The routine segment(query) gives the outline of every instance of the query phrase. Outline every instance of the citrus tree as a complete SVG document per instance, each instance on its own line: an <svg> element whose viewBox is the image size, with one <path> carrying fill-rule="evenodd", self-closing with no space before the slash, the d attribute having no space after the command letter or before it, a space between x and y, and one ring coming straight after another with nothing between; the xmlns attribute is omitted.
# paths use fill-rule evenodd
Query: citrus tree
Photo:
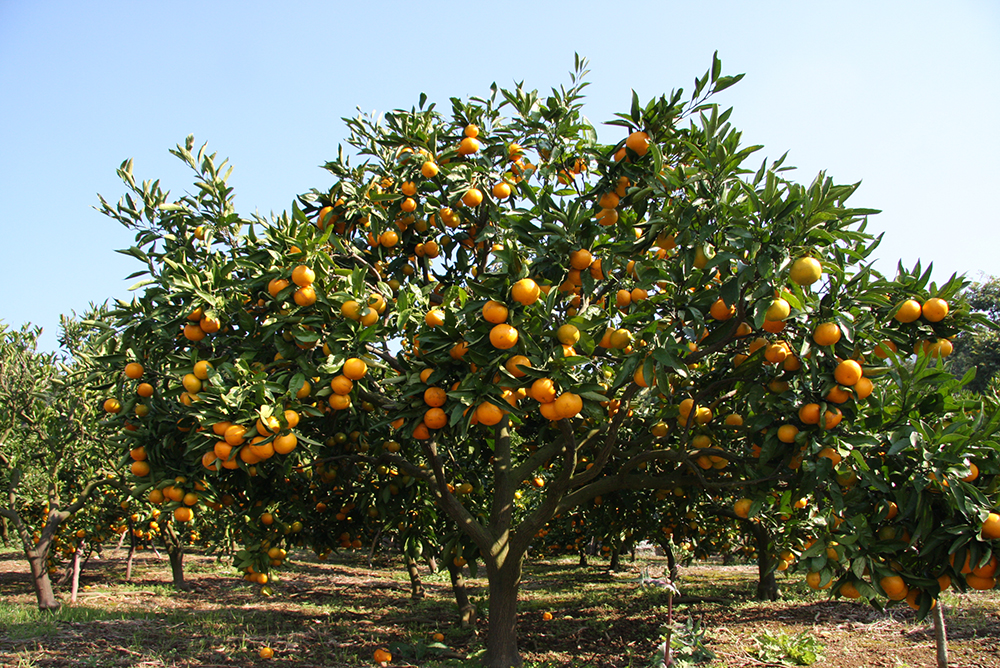
<svg viewBox="0 0 1000 668"><path fill-rule="evenodd" d="M752 495L749 516L777 491L780 512L813 489L842 514L843 481L866 499L885 493L860 464L885 430L914 430L948 405L886 401L883 387L894 382L904 398L920 395L893 351L918 350L925 360L948 355L953 335L983 321L963 307L958 277L937 287L920 268L885 279L866 262L879 241L866 232L868 211L846 204L857 186L836 184L822 173L807 187L788 180L783 158L746 167L757 146L747 146L711 97L734 83L716 58L687 99L680 90L632 108L609 122L621 132L613 144L602 143L582 110L585 64L578 60L570 85L543 97L520 86L469 100L453 99L447 115L432 104L348 120L351 149L325 165L333 183L303 195L290 213L267 220L237 215L224 165L189 141L174 152L197 172L197 192L172 201L156 182L135 182L129 161L119 171L130 193L102 209L136 232L136 246L126 251L144 263L141 295L117 306L119 353L107 359L129 378L118 388L122 405L149 407L120 438L132 454L135 490L163 501L179 521L207 522L229 503L231 535L244 545L236 564L260 581L290 536L320 550L364 544L378 534L376 519L393 516L395 499L416 486L463 532L448 552L484 566L489 582L489 626L483 660L487 666L518 666L517 599L524 557L547 523L597 499L629 491L634 500L679 488ZM989 562L991 491L970 497L950 524L977 547L971 558ZM950 448L926 448L920 461L901 448L899 471L931 466L954 475L966 438ZM857 557L882 566L874 540L856 539ZM977 451L984 472L997 467L989 444ZM816 572L821 587L840 572L825 562ZM917 504L908 511L924 526L931 508Z"/></svg>
<svg viewBox="0 0 1000 668"><path fill-rule="evenodd" d="M109 460L115 455L112 446L105 441L96 394L89 387L88 359L100 352L100 331L87 324L64 317L62 321L65 356L39 351L37 346L40 329L27 326L13 331L0 323L0 486L4 490L0 502L0 513L11 525L29 564L32 583L40 609L55 609L61 606L53 591L49 573L55 569L53 547L59 547L59 533L65 524L92 501L100 487L111 482ZM74 528L74 537L61 540L72 555L76 540L84 538L75 534L86 529ZM90 314L100 318L100 310Z"/></svg>

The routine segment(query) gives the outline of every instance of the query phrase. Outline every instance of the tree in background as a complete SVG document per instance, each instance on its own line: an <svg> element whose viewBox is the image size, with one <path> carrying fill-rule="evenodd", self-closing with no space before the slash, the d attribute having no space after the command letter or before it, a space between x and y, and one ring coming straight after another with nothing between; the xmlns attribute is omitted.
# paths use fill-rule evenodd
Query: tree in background
<svg viewBox="0 0 1000 668"><path fill-rule="evenodd" d="M955 344L956 350L950 361L951 367L957 375L964 375L969 369L976 368L976 377L966 386L970 391L985 392L1000 369L1000 298L1000 279L993 277L987 277L981 282L974 282L965 289L963 295L972 311L984 314L991 324L990 326L980 325L969 331L963 332L956 337Z"/></svg>
<svg viewBox="0 0 1000 668"><path fill-rule="evenodd" d="M49 555L61 526L92 501L99 487L108 483L117 453L107 440L99 423L104 414L90 385L93 357L99 353L102 330L94 324L104 315L100 309L90 312L83 321L63 317L60 342L67 356L37 351L37 340L41 330L27 326L15 331L0 325L0 483L4 494L0 501L0 514L11 524L29 563L32 583L40 609L57 609L60 604L53 592L49 575L53 565ZM121 408L114 399L102 407L113 412Z"/></svg>

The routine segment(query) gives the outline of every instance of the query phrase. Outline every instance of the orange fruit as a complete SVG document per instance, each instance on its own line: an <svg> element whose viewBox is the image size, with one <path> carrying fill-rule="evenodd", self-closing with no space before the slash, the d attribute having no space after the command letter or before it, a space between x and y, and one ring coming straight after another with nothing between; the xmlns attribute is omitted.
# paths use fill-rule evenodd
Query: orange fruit
<svg viewBox="0 0 1000 668"><path fill-rule="evenodd" d="M793 443L799 431L794 425L786 424L779 427L777 434L778 439L784 443Z"/></svg>
<svg viewBox="0 0 1000 668"><path fill-rule="evenodd" d="M597 214L596 219L599 224L603 226L611 226L616 224L619 217L618 211L614 208L603 208Z"/></svg>
<svg viewBox="0 0 1000 668"><path fill-rule="evenodd" d="M842 460L841 454L831 447L824 448L818 453L817 458L826 458L830 460L834 468L839 465Z"/></svg>
<svg viewBox="0 0 1000 668"><path fill-rule="evenodd" d="M143 366L136 362L131 362L126 365L124 371L125 376L131 379L138 379L142 377L144 370Z"/></svg>
<svg viewBox="0 0 1000 668"><path fill-rule="evenodd" d="M297 445L297 436L293 433L287 433L289 434L280 435L275 438L272 443L275 454L287 454L293 451Z"/></svg>
<svg viewBox="0 0 1000 668"><path fill-rule="evenodd" d="M115 414L119 413L121 409L121 404L117 399L113 398L108 398L103 404L103 410L108 413Z"/></svg>
<svg viewBox="0 0 1000 668"><path fill-rule="evenodd" d="M348 358L345 362L341 371L344 376L352 380L359 380L365 376L368 368L366 362L359 358Z"/></svg>
<svg viewBox="0 0 1000 668"><path fill-rule="evenodd" d="M913 299L908 299L901 304L893 317L900 323L911 323L920 318L922 309L920 303Z"/></svg>
<svg viewBox="0 0 1000 668"><path fill-rule="evenodd" d="M620 199L618 195L614 192L609 191L602 194L598 202L598 206L603 209L614 209L618 206Z"/></svg>
<svg viewBox="0 0 1000 668"><path fill-rule="evenodd" d="M513 299L523 305L529 305L537 301L540 295L540 289L536 282L529 278L525 278L518 281L512 286L511 293Z"/></svg>
<svg viewBox="0 0 1000 668"><path fill-rule="evenodd" d="M509 198L512 193L512 188L509 183L501 181L495 184L492 189L492 194L496 199L501 200Z"/></svg>
<svg viewBox="0 0 1000 668"><path fill-rule="evenodd" d="M303 307L315 304L317 300L317 295L314 288L311 286L305 286L297 289L293 294L293 299L297 305Z"/></svg>
<svg viewBox="0 0 1000 668"><path fill-rule="evenodd" d="M996 585L996 580L992 577L982 577L972 574L968 574L966 577L966 582L970 588L978 590L988 590L994 588Z"/></svg>
<svg viewBox="0 0 1000 668"><path fill-rule="evenodd" d="M855 395L858 400L863 400L870 396L873 390L873 384L871 380L866 377L861 377L854 386Z"/></svg>
<svg viewBox="0 0 1000 668"><path fill-rule="evenodd" d="M860 379L863 375L862 369L859 363L854 360L849 359L840 362L835 370L834 375L835 380L841 385L846 386L854 386Z"/></svg>
<svg viewBox="0 0 1000 668"><path fill-rule="evenodd" d="M333 378L330 383L331 388L337 395L348 395L353 389L353 382L345 376L341 374Z"/></svg>
<svg viewBox="0 0 1000 668"><path fill-rule="evenodd" d="M485 320L493 324L500 324L506 322L509 312L506 306L494 300L490 300L483 306L482 313Z"/></svg>
<svg viewBox="0 0 1000 668"><path fill-rule="evenodd" d="M817 259L810 257L803 257L796 260L792 265L789 276L792 281L802 286L808 286L820 279L822 273L822 265Z"/></svg>
<svg viewBox="0 0 1000 668"><path fill-rule="evenodd" d="M1000 539L1000 514L994 513L989 513L981 528L981 534L984 539L991 540Z"/></svg>
<svg viewBox="0 0 1000 668"><path fill-rule="evenodd" d="M904 600L909 592L909 589L901 577L897 575L882 577L879 584L890 600L899 601Z"/></svg>
<svg viewBox="0 0 1000 668"><path fill-rule="evenodd" d="M393 247L399 243L399 234L394 230L389 229L383 232L378 236L378 241L381 246L388 248Z"/></svg>
<svg viewBox="0 0 1000 668"><path fill-rule="evenodd" d="M726 305L723 299L719 298L712 305L709 312L711 317L716 320L723 321L730 319L735 315L736 311L735 305L731 306Z"/></svg>
<svg viewBox="0 0 1000 668"><path fill-rule="evenodd" d="M787 301L781 298L776 298L770 304L765 314L765 319L771 321L784 321L790 314L790 306Z"/></svg>
<svg viewBox="0 0 1000 668"><path fill-rule="evenodd" d="M820 408L819 404L813 403L808 403L799 408L798 414L799 420L804 424L819 424L820 420Z"/></svg>
<svg viewBox="0 0 1000 668"><path fill-rule="evenodd" d="M889 357L889 352L895 353L898 349L895 343L889 340L884 340L874 348L874 354L881 359L885 359Z"/></svg>
<svg viewBox="0 0 1000 668"><path fill-rule="evenodd" d="M424 424L430 429L440 429L448 424L448 416L440 407L432 407L425 412L423 420Z"/></svg>
<svg viewBox="0 0 1000 668"><path fill-rule="evenodd" d="M489 426L495 425L500 422L504 415L504 411L491 402L485 401L476 407L475 415L480 423Z"/></svg>
<svg viewBox="0 0 1000 668"><path fill-rule="evenodd" d="M833 583L832 578L825 586L821 586L822 576L821 572L807 572L806 581L809 587L815 590L825 589L830 587Z"/></svg>
<svg viewBox="0 0 1000 668"><path fill-rule="evenodd" d="M152 385L148 383L140 383L137 387L136 392L140 397L147 398L151 397L154 393L154 389Z"/></svg>
<svg viewBox="0 0 1000 668"><path fill-rule="evenodd" d="M527 373L518 368L520 366L531 368L530 360L526 356L520 355L514 355L507 360L504 364L504 367L516 378L524 377Z"/></svg>
<svg viewBox="0 0 1000 668"><path fill-rule="evenodd" d="M509 349L516 345L518 340L518 331L513 327L504 323L495 325L491 330L489 338L492 345L496 348L503 350Z"/></svg>
<svg viewBox="0 0 1000 668"><path fill-rule="evenodd" d="M835 322L824 322L817 326L813 333L813 339L818 345L827 346L836 344L840 339L842 335L840 327Z"/></svg>
<svg viewBox="0 0 1000 668"><path fill-rule="evenodd" d="M356 320L360 320L361 314L361 305L355 300L346 300L341 307L341 314L348 319Z"/></svg>
<svg viewBox="0 0 1000 668"><path fill-rule="evenodd" d="M295 267L292 272L292 281L300 287L310 286L315 280L315 272L309 267L303 264Z"/></svg>
<svg viewBox="0 0 1000 668"><path fill-rule="evenodd" d="M858 589L851 581L846 582L839 588L838 593L843 596L850 599L858 599L861 595Z"/></svg>
<svg viewBox="0 0 1000 668"><path fill-rule="evenodd" d="M479 151L481 144L476 138L467 136L461 140L458 149L459 155L470 155Z"/></svg>
<svg viewBox="0 0 1000 668"><path fill-rule="evenodd" d="M187 522L193 520L193 511L190 507L182 506L174 509L174 518L179 522Z"/></svg>
<svg viewBox="0 0 1000 668"><path fill-rule="evenodd" d="M432 178L438 174L439 168L437 164L433 161L428 160L424 162L421 167L421 172L424 177L428 178Z"/></svg>
<svg viewBox="0 0 1000 668"><path fill-rule="evenodd" d="M260 658L265 659L269 659L273 657L274 653L273 649L269 647L264 647L259 650L259 654Z"/></svg>
<svg viewBox="0 0 1000 668"><path fill-rule="evenodd" d="M132 463L131 468L132 474L137 477L145 477L149 475L151 468L147 461L143 460L137 460Z"/></svg>
<svg viewBox="0 0 1000 668"><path fill-rule="evenodd" d="M644 156L648 151L650 143L650 139L647 133L641 131L631 132L625 142L625 146L640 156Z"/></svg>
<svg viewBox="0 0 1000 668"><path fill-rule="evenodd" d="M482 192L477 188L471 188L462 196L462 202L469 207L475 207L482 203L484 197Z"/></svg>
<svg viewBox="0 0 1000 668"><path fill-rule="evenodd" d="M426 404L432 407L439 407L445 404L447 397L446 391L444 389L437 387L430 387L425 390L423 397Z"/></svg>
<svg viewBox="0 0 1000 668"><path fill-rule="evenodd" d="M545 611L542 615L542 619L545 621L550 621L553 619L553 615L551 612Z"/></svg>
<svg viewBox="0 0 1000 668"><path fill-rule="evenodd" d="M746 498L742 498L735 502L733 507L736 514L742 518L746 518L749 516L749 512L752 505L752 500Z"/></svg>
<svg viewBox="0 0 1000 668"><path fill-rule="evenodd" d="M452 358L457 360L462 358L468 351L468 346L465 341L461 341L457 343L450 349L449 354Z"/></svg>
<svg viewBox="0 0 1000 668"><path fill-rule="evenodd" d="M427 312L425 316L425 322L429 327L434 327L444 324L445 314L443 310L434 308Z"/></svg>
<svg viewBox="0 0 1000 668"><path fill-rule="evenodd" d="M387 649L379 648L375 650L373 658L376 663L390 663L392 660L392 655Z"/></svg>
<svg viewBox="0 0 1000 668"><path fill-rule="evenodd" d="M529 393L531 397L543 404L554 402L556 398L556 391L555 386L552 380L547 378L541 378L535 380L532 384Z"/></svg>
<svg viewBox="0 0 1000 668"><path fill-rule="evenodd" d="M246 427L239 425L231 425L225 429L223 437L227 444L233 446L241 445L245 439Z"/></svg>
<svg viewBox="0 0 1000 668"><path fill-rule="evenodd" d="M945 300L936 297L926 300L921 309L922 316L929 322L940 322L949 313L949 305Z"/></svg>
<svg viewBox="0 0 1000 668"><path fill-rule="evenodd" d="M569 324L564 324L557 329L556 336L560 343L571 346L577 343L580 338L580 334L579 330L575 325Z"/></svg>
<svg viewBox="0 0 1000 668"><path fill-rule="evenodd" d="M570 253L570 266L574 269L581 271L590 267L594 259L592 254L587 249L580 249Z"/></svg>
<svg viewBox="0 0 1000 668"><path fill-rule="evenodd" d="M572 418L579 414L582 409L582 398L577 394L570 392L565 392L556 398L555 403L556 412L564 419Z"/></svg>

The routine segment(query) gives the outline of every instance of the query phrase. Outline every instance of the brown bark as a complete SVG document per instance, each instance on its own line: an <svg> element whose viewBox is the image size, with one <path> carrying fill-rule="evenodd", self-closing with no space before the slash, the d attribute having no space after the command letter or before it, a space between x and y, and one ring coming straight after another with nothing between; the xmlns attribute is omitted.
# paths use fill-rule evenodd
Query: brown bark
<svg viewBox="0 0 1000 668"><path fill-rule="evenodd" d="M946 626L944 616L943 604L939 599L938 603L931 612L934 624L934 633L936 649L936 658L938 668L948 668L948 647Z"/></svg>
<svg viewBox="0 0 1000 668"><path fill-rule="evenodd" d="M74 553L71 567L72 571L71 602L76 604L79 590L79 579L81 571L83 567L83 553L85 545L85 541L81 539L78 543L77 548Z"/></svg>
<svg viewBox="0 0 1000 668"><path fill-rule="evenodd" d="M410 598L415 600L422 599L425 595L417 565L416 559L410 554L406 553L404 557L411 586L411 594Z"/></svg>
<svg viewBox="0 0 1000 668"><path fill-rule="evenodd" d="M40 548L28 551L27 556L30 568L32 585L35 592L37 602L40 610L57 610L62 604L55 598L46 563L48 548L47 544L42 547L40 543Z"/></svg>
<svg viewBox="0 0 1000 668"><path fill-rule="evenodd" d="M488 628L486 640L486 653L483 660L484 668L519 668L523 663L518 647L517 636L517 600L522 570L523 554L516 556L508 554L505 560L499 565L495 559L487 559L487 566L489 577L489 601Z"/></svg>
<svg viewBox="0 0 1000 668"><path fill-rule="evenodd" d="M464 579L462 568L458 567L453 564L449 564L448 569L452 585L453 594L458 608L460 625L464 628L474 626L476 621L476 607L470 603L467 590Z"/></svg>

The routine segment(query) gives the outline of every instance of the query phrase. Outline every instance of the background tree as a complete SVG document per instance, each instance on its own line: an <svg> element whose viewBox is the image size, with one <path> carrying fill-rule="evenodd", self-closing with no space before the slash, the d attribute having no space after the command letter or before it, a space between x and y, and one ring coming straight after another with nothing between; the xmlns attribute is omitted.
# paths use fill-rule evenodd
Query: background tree
<svg viewBox="0 0 1000 668"><path fill-rule="evenodd" d="M56 609L60 604L53 592L49 574L54 565L49 555L61 526L89 503L100 486L109 483L110 460L118 455L103 436L97 397L90 387L89 368L93 356L100 353L100 330L93 323L104 314L98 310L90 312L86 321L63 318L61 342L65 356L37 351L37 338L41 330L27 326L15 331L0 325L0 482L3 490L0 513L11 524L29 563L32 583L40 609Z"/></svg>
<svg viewBox="0 0 1000 668"><path fill-rule="evenodd" d="M985 392L1000 369L1000 302L1000 279L993 277L987 277L980 282L974 282L965 289L964 296L971 310L985 315L990 324L978 326L973 330L959 334L955 339L956 350L950 361L951 367L957 375L963 375L971 368L976 368L976 377L966 386L969 391Z"/></svg>

